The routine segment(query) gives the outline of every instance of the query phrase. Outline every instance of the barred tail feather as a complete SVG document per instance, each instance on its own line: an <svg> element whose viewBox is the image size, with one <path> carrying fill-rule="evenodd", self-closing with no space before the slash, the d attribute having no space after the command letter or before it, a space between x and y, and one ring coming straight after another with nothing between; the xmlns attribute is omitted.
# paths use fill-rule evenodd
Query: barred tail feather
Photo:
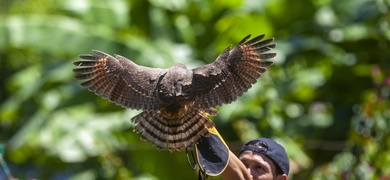
<svg viewBox="0 0 390 180"><path fill-rule="evenodd" d="M193 108L189 108L185 115L178 119L167 119L158 112L153 111L149 111L143 112L136 116L131 119L131 121L137 124L135 127L134 131L141 133L141 140L148 141L152 142L158 149L163 149L167 148L171 152L176 150L179 151L185 148L191 149L193 144L197 142L201 136L209 136L208 128L214 127L214 123L209 119L207 118L205 114Z"/></svg>

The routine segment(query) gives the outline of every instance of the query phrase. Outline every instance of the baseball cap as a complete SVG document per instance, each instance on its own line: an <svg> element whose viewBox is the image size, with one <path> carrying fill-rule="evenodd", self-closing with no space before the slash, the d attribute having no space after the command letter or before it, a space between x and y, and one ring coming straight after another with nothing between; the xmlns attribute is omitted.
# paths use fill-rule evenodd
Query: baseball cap
<svg viewBox="0 0 390 180"><path fill-rule="evenodd" d="M272 140L267 138L259 138L250 141L243 145L239 153L239 155L243 152L249 150L253 152L254 152L266 155L268 157L273 160L276 165L281 169L284 174L288 175L290 166L288 157L286 152L283 146Z"/></svg>

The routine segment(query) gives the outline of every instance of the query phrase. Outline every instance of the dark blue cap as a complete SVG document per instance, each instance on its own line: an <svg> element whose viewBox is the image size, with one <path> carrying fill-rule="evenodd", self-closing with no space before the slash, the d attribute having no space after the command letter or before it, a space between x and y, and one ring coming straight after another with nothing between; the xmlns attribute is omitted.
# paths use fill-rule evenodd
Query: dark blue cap
<svg viewBox="0 0 390 180"><path fill-rule="evenodd" d="M259 138L250 141L244 145L242 147L239 153L240 154L245 151L250 150L250 151L266 155L268 157L273 160L275 164L279 167L284 174L288 175L290 166L288 157L286 152L283 146L272 140L267 138Z"/></svg>

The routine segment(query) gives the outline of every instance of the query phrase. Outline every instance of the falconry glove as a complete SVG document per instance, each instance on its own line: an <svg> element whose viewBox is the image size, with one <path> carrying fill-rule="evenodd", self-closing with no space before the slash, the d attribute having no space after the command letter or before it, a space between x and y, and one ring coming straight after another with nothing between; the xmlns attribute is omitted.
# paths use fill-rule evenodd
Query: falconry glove
<svg viewBox="0 0 390 180"><path fill-rule="evenodd" d="M228 164L229 160L229 149L221 136L215 127L209 129L210 137L202 137L195 146L196 152L196 160L198 164L200 173L199 179L204 179L208 176L218 176L224 171Z"/></svg>

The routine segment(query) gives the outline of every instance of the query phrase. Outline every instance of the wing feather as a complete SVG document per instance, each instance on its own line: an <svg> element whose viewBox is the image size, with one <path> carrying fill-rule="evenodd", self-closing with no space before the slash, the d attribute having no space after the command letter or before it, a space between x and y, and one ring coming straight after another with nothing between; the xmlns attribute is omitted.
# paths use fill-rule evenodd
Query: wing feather
<svg viewBox="0 0 390 180"><path fill-rule="evenodd" d="M193 69L193 86L186 91L192 91L194 98L194 107L201 109L209 109L223 104L227 104L234 101L245 92L248 91L261 75L266 71L266 67L271 66L273 62L265 61L264 60L270 59L276 56L276 53L263 53L275 48L276 44L271 44L274 39L272 38L264 40L265 35L261 35L249 40L250 34L244 38L232 49L229 47L222 52L213 63Z"/></svg>
<svg viewBox="0 0 390 180"><path fill-rule="evenodd" d="M72 64L78 67L72 70L77 74L74 79L81 80L86 80L80 84L86 87L91 91L100 96L101 96L118 105L129 108L148 111L149 110L158 110L167 105L158 99L156 91L159 79L166 73L167 69L151 68L138 65L126 58L119 55L111 56L101 51L93 50L96 55L80 55L80 58L85 59L81 61L77 61Z"/></svg>

